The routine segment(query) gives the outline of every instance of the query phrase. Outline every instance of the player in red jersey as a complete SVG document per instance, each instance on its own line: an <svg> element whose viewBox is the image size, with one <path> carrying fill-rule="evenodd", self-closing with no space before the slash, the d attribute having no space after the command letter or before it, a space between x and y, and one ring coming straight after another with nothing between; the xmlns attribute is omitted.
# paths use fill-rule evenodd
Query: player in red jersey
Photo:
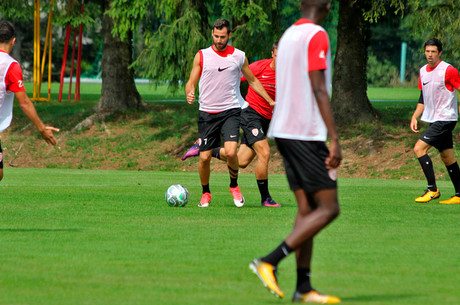
<svg viewBox="0 0 460 305"><path fill-rule="evenodd" d="M434 38L428 40L425 44L425 55L428 63L420 69L419 88L421 92L420 98L411 120L410 127L412 131L419 133L417 120L420 115L422 120L430 124L429 126L414 146L414 151L418 159L427 180L428 184L426 192L422 196L416 197L415 202L424 203L440 197L440 193L437 187L432 161L427 151L432 147L437 148L440 153L441 158L446 167L455 189L455 195L449 199L440 201L441 204L460 204L460 170L454 154L452 132L456 125L458 120L457 96L455 89L460 90L460 76L458 70L451 65L441 60L442 48L442 44L440 40Z"/></svg>
<svg viewBox="0 0 460 305"><path fill-rule="evenodd" d="M241 125L243 132L241 143L238 152L238 159L240 168L246 168L257 155L257 162L255 172L257 183L261 197L261 205L267 207L281 207L281 205L273 200L268 189L268 166L270 154L270 148L266 136L272 115L274 104L270 105L264 98L262 98L250 85L246 97L247 106L242 110L241 117ZM277 46L278 42L274 42L272 49L272 58L257 61L249 65L249 67L256 78L260 81L264 88L273 100L275 100L276 92L276 62ZM223 161L227 161L227 157L224 148L220 147L213 149L212 156ZM189 157L198 156L198 139L182 158L184 160ZM242 76L241 81L246 81L246 78Z"/></svg>
<svg viewBox="0 0 460 305"><path fill-rule="evenodd" d="M252 261L249 266L269 290L278 297L283 298L285 293L279 287L276 276L276 269L279 263L290 254L295 252L297 272L297 285L292 301L297 302L328 304L335 304L341 302L338 297L318 293L312 286L310 279L310 270L315 236L336 218L340 211L337 192L337 180L336 168L340 165L342 157L339 141L332 113L329 96L331 75L330 45L327 33L320 25L327 15L330 8L329 0L301 0L302 18L286 30L279 42L277 58L277 81L276 104L268 136L274 138L283 159L289 185L297 201L297 213L293 230L278 247L266 255ZM328 135L330 139L330 147L325 146Z"/></svg>
<svg viewBox="0 0 460 305"><path fill-rule="evenodd" d="M15 43L15 29L13 23L3 20L0 23L0 110L0 133L4 131L11 124L14 98L16 97L22 110L40 132L44 140L49 144L56 145L56 140L52 132L57 132L60 130L50 126L46 126L40 119L33 104L28 97L23 86L23 81L22 70L18 63L9 54L12 50ZM3 154L0 142L0 181L3 177Z"/></svg>

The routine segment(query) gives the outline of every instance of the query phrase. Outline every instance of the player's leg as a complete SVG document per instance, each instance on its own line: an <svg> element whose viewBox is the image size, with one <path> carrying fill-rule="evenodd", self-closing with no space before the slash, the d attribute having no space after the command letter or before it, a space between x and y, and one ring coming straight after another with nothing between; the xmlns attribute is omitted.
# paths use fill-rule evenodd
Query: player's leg
<svg viewBox="0 0 460 305"><path fill-rule="evenodd" d="M201 141L199 141L200 145L199 148L200 152L199 155L198 170L202 187L202 196L198 207L208 207L211 200L211 193L209 185L210 177L210 165L212 148L220 146L220 126L218 118L216 114L212 114L201 111L199 112L198 129L199 137Z"/></svg>
<svg viewBox="0 0 460 305"><path fill-rule="evenodd" d="M238 179L239 165L237 151L237 147L239 138L240 124L240 117L241 109L236 109L228 110L221 114L223 123L221 129L221 133L224 140L224 152L227 159L227 164L229 172L230 178L230 191L234 200L234 204L238 207L242 207L245 202L238 185Z"/></svg>
<svg viewBox="0 0 460 305"><path fill-rule="evenodd" d="M427 189L425 193L414 200L417 202L424 203L440 197L440 193L437 187L436 182L433 166L432 160L428 154L428 150L433 146L424 141L426 140L430 140L431 136L426 136L426 132L416 143L414 147L414 152L416 155L427 181ZM430 139L425 139L427 137Z"/></svg>
<svg viewBox="0 0 460 305"><path fill-rule="evenodd" d="M451 199L441 201L438 203L445 204L460 204L460 169L454 154L454 150L451 148L444 150L440 152L441 159L445 165L448 172L451 180L455 189L455 195L450 198Z"/></svg>
<svg viewBox="0 0 460 305"><path fill-rule="evenodd" d="M281 205L273 200L269 192L268 183L268 166L270 155L270 147L266 138L255 142L252 147L253 147L257 155L257 159L256 163L255 174L257 183L261 197L261 205L268 207L281 207Z"/></svg>

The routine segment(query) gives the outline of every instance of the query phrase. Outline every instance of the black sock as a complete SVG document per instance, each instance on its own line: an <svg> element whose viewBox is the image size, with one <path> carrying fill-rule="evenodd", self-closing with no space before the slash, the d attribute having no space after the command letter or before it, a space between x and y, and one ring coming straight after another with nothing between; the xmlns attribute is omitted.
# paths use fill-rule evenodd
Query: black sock
<svg viewBox="0 0 460 305"><path fill-rule="evenodd" d="M434 171L432 161L428 154L426 154L419 158L418 159L420 164L427 180L428 186L428 190L431 191L435 191L438 189L437 188Z"/></svg>
<svg viewBox="0 0 460 305"><path fill-rule="evenodd" d="M297 282L296 291L300 292L301 293L306 293L312 290L313 289L310 282L310 269L308 268L301 268L297 269Z"/></svg>
<svg viewBox="0 0 460 305"><path fill-rule="evenodd" d="M231 188L238 186L237 179L238 181L238 170L234 170L229 165L228 168L230 176L230 187L233 187Z"/></svg>
<svg viewBox="0 0 460 305"><path fill-rule="evenodd" d="M460 169L457 162L454 163L448 166L446 166L448 172L451 180L454 186L455 190L455 194L456 196L460 196Z"/></svg>
<svg viewBox="0 0 460 305"><path fill-rule="evenodd" d="M216 158L220 160L220 147L219 147L212 149L212 152L211 153L212 157Z"/></svg>
<svg viewBox="0 0 460 305"><path fill-rule="evenodd" d="M202 191L203 195L205 193L210 193L210 191L209 184L205 185L202 185Z"/></svg>
<svg viewBox="0 0 460 305"><path fill-rule="evenodd" d="M263 261L273 265L273 266L277 266L279 262L293 251L293 249L288 246L284 240L276 249L266 256L260 259Z"/></svg>
<svg viewBox="0 0 460 305"><path fill-rule="evenodd" d="M261 200L262 202L267 199L270 195L268 189L268 179L263 179L265 180L257 180L257 183L261 197Z"/></svg>
<svg viewBox="0 0 460 305"><path fill-rule="evenodd" d="M233 187L231 188L238 186L237 180L239 179L235 178L230 178L230 187Z"/></svg>

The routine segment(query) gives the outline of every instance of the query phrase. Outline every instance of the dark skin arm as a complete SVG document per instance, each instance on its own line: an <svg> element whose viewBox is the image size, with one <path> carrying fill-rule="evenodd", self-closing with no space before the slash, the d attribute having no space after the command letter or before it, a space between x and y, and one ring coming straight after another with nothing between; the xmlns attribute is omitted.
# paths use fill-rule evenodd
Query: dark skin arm
<svg viewBox="0 0 460 305"><path fill-rule="evenodd" d="M311 80L312 89L314 94L322 117L324 121L328 131L329 136L331 140L330 147L330 153L325 161L327 169L332 169L337 168L340 164L342 159L342 155L338 137L335 124L332 113L328 91L326 87L325 76L324 70L318 70L309 72L310 82Z"/></svg>

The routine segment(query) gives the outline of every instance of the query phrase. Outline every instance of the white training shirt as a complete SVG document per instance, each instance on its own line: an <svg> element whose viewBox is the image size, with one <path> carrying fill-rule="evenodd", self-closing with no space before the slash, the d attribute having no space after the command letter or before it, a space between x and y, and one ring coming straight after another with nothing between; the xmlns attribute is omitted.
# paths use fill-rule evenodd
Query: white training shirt
<svg viewBox="0 0 460 305"><path fill-rule="evenodd" d="M326 75L326 87L330 90L331 75L330 68L330 51L329 42L327 34L323 28L305 19L301 19L289 28L284 33L279 43L278 48L276 67L276 78L277 82L276 97L276 103L273 116L268 134L268 137L310 141L326 141L327 137L327 129L319 110L311 85L309 76L310 66L314 66L317 61L326 61L327 67L325 71ZM325 33L316 37L323 37L322 44L327 47L321 50L316 56L312 56L309 52L310 43L313 37L320 32Z"/></svg>
<svg viewBox="0 0 460 305"><path fill-rule="evenodd" d="M0 133L4 131L8 127L10 126L13 116L13 112L14 92L8 91L6 89L6 85L5 80L8 70L12 63L16 62L10 55L4 52L0 52Z"/></svg>
<svg viewBox="0 0 460 305"><path fill-rule="evenodd" d="M240 84L241 70L245 61L245 53L231 46L227 46L227 51L218 53L211 47L201 50L202 62L202 72L199 84L199 110L213 113L220 112L235 108L240 108L246 103L241 95L240 90Z"/></svg>
<svg viewBox="0 0 460 305"><path fill-rule="evenodd" d="M458 112L456 96L456 90L451 91L446 88L446 84L445 81L447 68L451 65L442 61L432 71L428 72L426 65L420 69L420 80L422 87L424 110L420 120L430 123L438 121L458 121Z"/></svg>

